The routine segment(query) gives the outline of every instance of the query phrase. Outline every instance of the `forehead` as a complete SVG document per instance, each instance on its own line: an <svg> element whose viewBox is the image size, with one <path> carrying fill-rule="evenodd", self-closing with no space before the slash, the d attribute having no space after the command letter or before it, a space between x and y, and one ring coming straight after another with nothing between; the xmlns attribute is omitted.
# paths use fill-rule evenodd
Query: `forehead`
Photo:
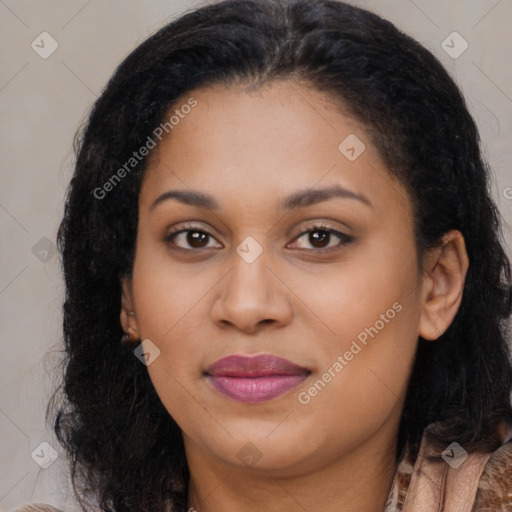
<svg viewBox="0 0 512 512"><path fill-rule="evenodd" d="M254 92L241 87L210 86L194 90L178 99L166 118L174 114L176 123L152 153L141 193L143 205L167 188L190 188L207 190L215 195L237 197L244 196L246 201L258 201L260 196L280 196L292 190L339 184L356 192L381 193L383 202L392 200L393 189L388 190L392 179L366 129L359 121L343 113L343 107L330 96L302 83L289 80L269 83ZM190 103L191 98L197 103L193 109L180 110L181 106Z"/></svg>

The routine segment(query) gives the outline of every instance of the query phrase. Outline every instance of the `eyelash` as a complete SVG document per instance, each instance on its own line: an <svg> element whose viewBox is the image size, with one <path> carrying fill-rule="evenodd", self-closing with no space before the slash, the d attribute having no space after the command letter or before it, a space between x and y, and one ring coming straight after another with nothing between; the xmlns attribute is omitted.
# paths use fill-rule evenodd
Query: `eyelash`
<svg viewBox="0 0 512 512"><path fill-rule="evenodd" d="M323 249L300 249L310 252L323 253L330 252L334 250L338 250L342 247L354 241L354 237L328 227L322 224L312 226L298 235L293 240L295 241L312 232L325 232L331 235L334 235L342 240L336 246ZM165 236L164 241L167 244L171 244L174 238L181 233L192 232L197 232L202 233L214 238L214 236L202 227L192 225L184 226L180 227L173 230ZM189 252L201 250L196 248L186 249L179 247L174 247L175 249Z"/></svg>

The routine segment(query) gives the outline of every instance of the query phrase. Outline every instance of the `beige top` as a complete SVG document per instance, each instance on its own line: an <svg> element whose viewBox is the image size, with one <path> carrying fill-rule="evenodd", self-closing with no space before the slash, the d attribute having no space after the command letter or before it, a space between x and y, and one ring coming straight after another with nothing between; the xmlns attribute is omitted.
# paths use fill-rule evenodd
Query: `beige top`
<svg viewBox="0 0 512 512"><path fill-rule="evenodd" d="M437 462L427 460L426 456L438 454L427 441L424 434L415 463L408 462L408 452L404 455L397 468L386 504L383 512L512 512L512 429L503 429L501 446L492 453L475 452L467 454L461 449L460 445L448 446L444 453L446 457ZM13 512L64 512L59 509L43 503L34 503L17 509ZM435 423L428 426L425 430L435 428Z"/></svg>
<svg viewBox="0 0 512 512"><path fill-rule="evenodd" d="M436 463L425 458L429 455L441 455L427 441L424 433L418 454L413 466L408 460L407 452L399 463L386 504L384 512L512 512L512 428L503 427L501 431L501 446L492 453L475 452L468 454L457 444L449 445L442 453L446 456ZM425 431L436 428L437 422L426 427Z"/></svg>

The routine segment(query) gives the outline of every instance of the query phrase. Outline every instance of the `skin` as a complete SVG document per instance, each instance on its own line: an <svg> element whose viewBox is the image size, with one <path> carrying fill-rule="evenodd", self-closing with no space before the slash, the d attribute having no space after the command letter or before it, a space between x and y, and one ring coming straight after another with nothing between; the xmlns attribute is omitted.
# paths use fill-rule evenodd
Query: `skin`
<svg viewBox="0 0 512 512"><path fill-rule="evenodd" d="M459 231L448 232L440 246L427 252L419 269L414 241L410 199L404 187L389 174L365 127L350 117L331 98L304 83L289 80L269 83L251 93L241 87L210 86L189 92L199 103L153 151L139 197L139 219L133 275L123 281L121 320L124 330L143 340L150 339L161 353L146 369L163 404L182 429L191 476L189 505L201 512L240 511L382 511L394 476L397 429L419 335L433 341L449 326L460 304L468 263L463 237ZM204 370L219 358L233 354L264 354L275 354L307 368L313 373L297 388L270 401L256 404L242 404L218 394L204 377ZM308 390L366 328L372 326L397 302L403 307L306 405L297 400L299 392ZM337 184L366 197L372 206L352 198L338 197L288 211L280 208L283 198L299 190L318 189ZM152 202L169 189L194 190L213 196L219 204L219 209L203 208L168 199L151 209ZM349 161L337 147L350 134L355 134L367 147L355 161ZM195 229L212 234L196 245L183 234L164 242L170 228L187 228L186 222L193 221ZM249 264L235 250L248 235L258 241L263 253ZM319 224L355 237L349 244L333 234L318 245L311 236ZM237 456L242 447L254 456L251 462Z"/></svg>

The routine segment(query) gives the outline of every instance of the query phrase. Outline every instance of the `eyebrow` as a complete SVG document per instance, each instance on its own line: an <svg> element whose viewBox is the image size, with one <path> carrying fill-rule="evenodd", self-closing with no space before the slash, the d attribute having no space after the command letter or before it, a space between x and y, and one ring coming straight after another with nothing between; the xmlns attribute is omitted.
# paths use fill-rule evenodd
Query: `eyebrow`
<svg viewBox="0 0 512 512"><path fill-rule="evenodd" d="M339 185L335 185L330 187L321 189L309 189L296 192L285 198L282 204L282 209L291 209L305 207L319 203L337 197L357 200L372 208L373 206L369 199L362 195L347 189Z"/></svg>
<svg viewBox="0 0 512 512"><path fill-rule="evenodd" d="M281 201L280 206L282 209L289 210L296 208L304 208L337 197L357 200L372 208L373 206L369 199L362 195L337 185L331 187L320 189L312 189L300 190L288 196ZM218 210L220 206L216 199L211 196L197 191L187 190L169 190L158 197L150 206L150 212L158 205L170 199L174 199L188 205L195 206L206 209Z"/></svg>
<svg viewBox="0 0 512 512"><path fill-rule="evenodd" d="M183 190L169 190L158 197L150 206L150 212L158 205L170 199L175 199L185 204L200 207L206 209L219 209L219 204L213 197L197 191Z"/></svg>

